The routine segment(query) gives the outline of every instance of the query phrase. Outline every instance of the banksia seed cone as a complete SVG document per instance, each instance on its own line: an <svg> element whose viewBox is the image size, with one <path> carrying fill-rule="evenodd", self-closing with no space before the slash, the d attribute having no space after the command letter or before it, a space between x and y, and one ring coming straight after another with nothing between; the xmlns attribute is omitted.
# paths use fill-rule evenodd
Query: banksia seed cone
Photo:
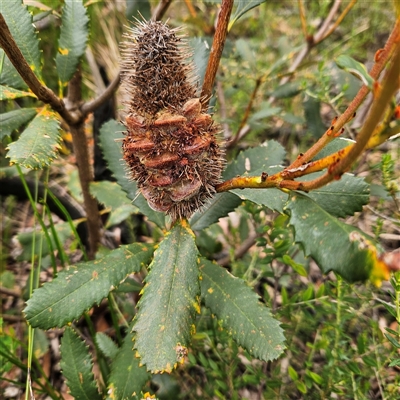
<svg viewBox="0 0 400 400"><path fill-rule="evenodd" d="M125 124L127 131L123 143L123 154L133 180L137 181L139 189L152 209L170 214L173 220L180 218L187 218L205 203L215 192L215 185L219 183L224 163L224 151L220 148L218 138L219 128L213 121L209 115L201 111L202 106L198 95L199 89L196 82L193 65L187 62L188 49L182 39L177 34L178 29L171 29L159 21L140 22L127 34L123 49L122 78L128 97Z"/></svg>

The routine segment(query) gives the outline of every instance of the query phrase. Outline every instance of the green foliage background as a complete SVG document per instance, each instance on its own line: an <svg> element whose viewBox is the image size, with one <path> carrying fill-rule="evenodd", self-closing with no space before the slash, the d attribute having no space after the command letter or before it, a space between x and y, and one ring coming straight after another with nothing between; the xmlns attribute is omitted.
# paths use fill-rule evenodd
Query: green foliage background
<svg viewBox="0 0 400 400"><path fill-rule="evenodd" d="M378 163L368 160L369 170L362 178L350 174L322 189L307 194L287 193L276 190L237 190L217 195L207 208L196 213L189 222L178 223L167 233L165 216L150 209L142 196L137 197L135 184L127 179L118 142L124 127L113 119L102 126L100 141L105 159L117 182L96 182L90 191L106 209L108 230L124 221L141 239L115 249L102 248L94 261L71 263L80 244L73 222L64 225L46 220L50 232L46 252L34 234L17 237L40 271L53 267L54 279L35 291L23 311L30 326L48 329L74 323L65 330L61 345L61 368L74 398L141 398L140 392L154 391L159 399L190 398L249 398L256 393L262 398L327 398L333 394L341 398L398 398L399 379L394 373L399 364L396 354L399 332L393 322L400 322L400 277L396 275L380 290L357 282L369 279L376 263L374 242L380 252L379 238L385 217L368 223L375 236L365 237L357 227L364 204L371 204L381 215L398 209L399 193L395 185L399 147L390 147L389 158L383 159L377 150ZM227 133L235 134L241 126L242 118L257 79L263 80L247 122L249 133L238 146L230 150L224 178L275 173L318 138L329 125L332 117L343 110L361 85L355 77L338 68L334 60L343 53L363 62L370 59L391 28L393 17L388 7L359 2L333 35L313 51L288 84L278 85L296 51L304 44L298 12L294 2L237 2L231 22L229 34L221 63L213 112ZM89 64L83 56L87 41L99 59L106 54L111 60L106 66L111 77L116 72L118 44L125 24L138 9L146 16L151 5L127 1L128 16L116 7L98 2L85 9L81 2L42 2L61 14L61 30L52 27L38 34L31 29L29 10L38 21L49 14L32 6L26 11L4 0L0 3L13 35L37 76L61 96L80 61L84 76L84 98L91 99L96 89ZM22 170L27 178L49 181L61 178L70 193L80 195L75 173L59 172L65 165L73 166L68 154L68 134L54 113L46 108L40 109L4 55L0 78L2 92L0 137L3 141L1 177L17 175L10 162L27 169L49 168L44 174ZM213 2L196 4L195 16L178 1L169 10L171 26L184 24L194 46L196 66L203 77L218 6ZM77 322L82 315L90 328L87 311L106 300L113 318L113 336L90 332L93 342L89 349ZM16 356L16 334L9 328L0 345L3 373L13 365L23 369ZM306 2L308 27L312 33L328 10L329 2ZM103 377L99 392L92 373L93 352ZM18 207L14 198L1 199L10 216ZM1 263L1 282L7 280L6 255ZM238 255L239 248L251 237L253 244ZM10 239L11 221L9 229L3 229L3 243ZM379 325L383 318L388 328L384 337ZM53 161L61 145L65 155ZM49 259L54 249L58 249L59 259ZM349 68L348 59L341 59L341 67ZM57 393L45 388L51 397L57 398Z"/></svg>

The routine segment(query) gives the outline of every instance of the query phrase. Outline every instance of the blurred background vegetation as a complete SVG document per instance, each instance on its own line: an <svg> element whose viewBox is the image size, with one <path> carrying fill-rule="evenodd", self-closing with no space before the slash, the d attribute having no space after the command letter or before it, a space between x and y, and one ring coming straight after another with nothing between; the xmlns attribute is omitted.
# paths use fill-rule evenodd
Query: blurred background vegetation
<svg viewBox="0 0 400 400"><path fill-rule="evenodd" d="M333 274L323 276L313 261L305 258L293 245L293 236L286 217L251 203L243 203L235 212L198 235L197 242L202 251L250 284L282 323L287 340L287 349L280 359L267 363L253 359L231 339L209 312L203 307L187 362L173 373L154 376L148 387L160 399L394 399L400 398L399 351L384 335L386 327L396 331L400 305L400 276L395 276L380 288L367 284L348 284ZM306 44L299 15L299 3L294 1L265 2L243 15L230 29L217 78L213 107L214 116L221 124L225 139L238 138L236 145L228 150L229 159L241 150L274 138L287 150L287 161L292 160L316 141L330 125L332 119L344 110L361 85L360 80L336 67L335 60L339 55L346 54L369 66L376 52L385 42L394 22L394 11L391 2L359 0L335 31L311 51L293 72L289 72L292 61ZM3 188L1 198L0 280L2 288L3 328L2 344L23 362L26 356L26 325L21 314L26 298L32 241L32 212L27 201L8 194ZM399 175L400 153L398 139L365 154L353 172L371 183L371 201L364 211L346 220L379 240L388 252L400 247ZM85 97L91 98L119 72L119 47L122 34L138 10L147 19L156 2L110 1L88 1L91 34L89 49L83 62ZM182 26L194 49L196 62L201 65L205 44L211 45L219 2L192 2L186 0L172 2L164 18L173 26ZM54 64L59 26L57 15L36 8L33 1L26 1L36 17L44 63L43 75L49 88L59 92ZM29 172L28 177L41 180L48 173L50 181L62 185L79 204L82 200L68 130L64 126L62 152L49 170ZM67 398L65 383L60 379L58 345L60 331L38 332L35 337L35 357L54 387ZM133 214L123 225L110 228L108 236L114 245L163 235L158 227ZM0 355L1 391L5 397L24 381L25 369ZM302 1L309 34L315 33L324 21L334 2L324 0ZM117 294L116 299L126 321L132 318L140 284L131 278ZM65 254L71 264L82 257L76 239L58 217L53 215L52 222L63 239ZM121 95L118 91L114 101L87 121L87 138L95 143L93 131L106 117L118 117L121 106ZM105 303L91 311L97 331L112 332L109 311ZM344 136L353 138L368 107L368 99L354 121L348 125ZM7 141L3 138L0 176L14 174L5 157ZM41 281L49 280L52 273L48 251L40 273ZM62 1L42 0L43 4L60 11ZM20 106L29 106L29 98L17 99ZM11 105L1 102L0 111L4 112ZM343 0L340 11L351 3ZM243 118L251 100L248 118ZM286 84L280 84L285 77L291 78Z"/></svg>

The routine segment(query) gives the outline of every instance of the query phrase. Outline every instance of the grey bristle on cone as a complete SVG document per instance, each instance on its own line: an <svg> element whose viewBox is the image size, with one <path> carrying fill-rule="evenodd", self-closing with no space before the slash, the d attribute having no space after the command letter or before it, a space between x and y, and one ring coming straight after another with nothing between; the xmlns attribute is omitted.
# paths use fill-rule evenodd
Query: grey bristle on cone
<svg viewBox="0 0 400 400"><path fill-rule="evenodd" d="M123 84L130 99L129 103L140 116L154 115L159 111L166 108L176 109L182 106L186 100L198 96L197 80L192 63L187 60L191 52L185 40L178 34L180 28L171 29L165 24L159 21L139 21L134 28L129 28L129 32L124 35L125 40L122 47L122 62L121 67Z"/></svg>

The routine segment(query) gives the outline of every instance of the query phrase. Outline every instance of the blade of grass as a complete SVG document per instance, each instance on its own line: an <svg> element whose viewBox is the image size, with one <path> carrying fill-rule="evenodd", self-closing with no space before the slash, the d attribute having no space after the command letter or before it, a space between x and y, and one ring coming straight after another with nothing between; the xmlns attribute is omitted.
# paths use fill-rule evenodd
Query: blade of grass
<svg viewBox="0 0 400 400"><path fill-rule="evenodd" d="M79 247L83 253L84 259L86 261L88 261L87 253L83 244L77 231L74 223L70 216L70 215L64 206L59 200L52 192L50 188L46 188L49 195L60 210L64 215L71 228L72 232L73 232L75 237L78 242Z"/></svg>

